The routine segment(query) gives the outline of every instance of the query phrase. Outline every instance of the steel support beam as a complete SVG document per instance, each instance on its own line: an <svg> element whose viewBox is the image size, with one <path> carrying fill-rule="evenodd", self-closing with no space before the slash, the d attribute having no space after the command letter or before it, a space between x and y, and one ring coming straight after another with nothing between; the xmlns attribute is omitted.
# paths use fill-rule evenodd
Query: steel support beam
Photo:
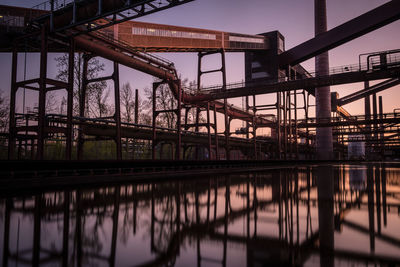
<svg viewBox="0 0 400 267"><path fill-rule="evenodd" d="M51 20L54 31L66 30L80 25L85 26L87 32L96 30L126 21L154 13L193 1L194 0L168 0L164 1L156 0L132 1L99 0L98 0L96 1L73 1L73 4L69 4L64 7L42 16L36 19L37 22L42 23L47 23ZM102 19L102 23L98 23L95 21Z"/></svg>
<svg viewBox="0 0 400 267"><path fill-rule="evenodd" d="M67 123L66 146L66 158L67 160L71 160L72 156L73 138L73 127L72 123L73 109L73 100L74 78L74 58L75 46L74 41L75 40L71 39L70 44L70 46L68 58L68 77L67 100Z"/></svg>
<svg viewBox="0 0 400 267"><path fill-rule="evenodd" d="M155 160L156 158L156 119L157 115L156 110L156 91L159 85L159 83L153 83L152 98L152 114L153 112L152 121L152 159Z"/></svg>
<svg viewBox="0 0 400 267"><path fill-rule="evenodd" d="M181 119L181 113L182 95L182 91L181 82L179 79L174 82L177 84L179 91L178 90L177 107L176 115L177 119L177 131L176 150L175 159L178 160L182 159L181 158L181 145L182 139L181 134L182 130Z"/></svg>
<svg viewBox="0 0 400 267"><path fill-rule="evenodd" d="M342 106L367 97L368 96L390 88L399 84L400 84L400 78L393 78L388 80L387 80L370 87L368 86L363 89L359 91L338 99L338 105Z"/></svg>
<svg viewBox="0 0 400 267"><path fill-rule="evenodd" d="M280 159L281 159L282 154L281 151L282 136L281 129L281 92L277 92L276 94L277 100L276 104L277 106L277 127L276 125L277 137L278 144L277 146L278 154L277 158Z"/></svg>
<svg viewBox="0 0 400 267"><path fill-rule="evenodd" d="M47 60L48 38L47 27L43 26L41 30L41 39L40 62L40 66L39 89L39 97L38 110L39 108L38 117L38 131L37 152L36 159L42 160L44 156L44 149L45 139L46 135L45 130L46 97L46 89L47 67Z"/></svg>
<svg viewBox="0 0 400 267"><path fill-rule="evenodd" d="M214 130L215 146L216 160L218 160L220 159L219 152L218 135L218 131L217 116L216 106L214 106Z"/></svg>
<svg viewBox="0 0 400 267"><path fill-rule="evenodd" d="M397 20L400 18L400 1L396 0L393 0L376 8L343 24L340 25L301 44L293 48L286 51L279 55L279 65L282 69L288 65L295 65L313 57L343 44L363 35Z"/></svg>
<svg viewBox="0 0 400 267"><path fill-rule="evenodd" d="M370 120L371 118L371 111L370 96L368 95L364 97L364 106L365 118L366 120ZM368 148L366 150L366 158L368 159L371 155L371 150L369 147L369 139L371 139L371 134L366 134L366 138L367 142L366 143ZM370 82L366 81L364 83L364 90L367 90L369 87L369 83ZM370 124L366 124L365 127L366 131L370 131L371 130L371 126Z"/></svg>
<svg viewBox="0 0 400 267"><path fill-rule="evenodd" d="M9 127L8 150L8 159L10 160L14 158L15 150L15 145L16 125L15 116L16 96L16 92L18 88L16 87L17 79L17 74L18 54L16 44L14 44L14 47L12 55L12 62L11 79L10 102L9 123Z"/></svg>
<svg viewBox="0 0 400 267"><path fill-rule="evenodd" d="M122 152L121 131L121 123L120 102L120 96L119 75L119 66L117 62L114 62L114 71L113 75L114 87L115 109L114 120L115 118L116 126L116 140L115 138L116 146L116 154L117 160L121 160L122 158Z"/></svg>
<svg viewBox="0 0 400 267"><path fill-rule="evenodd" d="M384 153L385 149L384 144L384 132L380 131L379 138L381 140L380 145L380 150L381 158L383 161L384 157ZM379 96L379 118L382 122L383 118L383 101L382 96ZM384 130L384 127L382 123L380 123L378 128L377 131L380 130Z"/></svg>
<svg viewBox="0 0 400 267"><path fill-rule="evenodd" d="M189 101L197 102L239 97L250 95L256 95L287 91L291 90L309 88L313 88L325 86L329 86L352 83L391 78L400 76L400 66L370 71L360 71L343 73L320 77L316 77L287 81L270 82L249 86L239 86L222 92L221 87L207 94L197 95L190 99L186 99Z"/></svg>
<svg viewBox="0 0 400 267"><path fill-rule="evenodd" d="M211 103L207 102L207 127L208 143L208 148L209 156L209 160L211 160L212 148L211 130L210 119L210 104Z"/></svg>
<svg viewBox="0 0 400 267"><path fill-rule="evenodd" d="M86 117L85 116L86 102L86 94L88 82L87 76L88 72L88 62L90 59L90 55L86 54L83 55L82 73L82 77L81 88L79 88L79 116L82 118ZM78 137L77 152L77 156L78 160L84 159L83 158L84 134L81 125L79 128Z"/></svg>

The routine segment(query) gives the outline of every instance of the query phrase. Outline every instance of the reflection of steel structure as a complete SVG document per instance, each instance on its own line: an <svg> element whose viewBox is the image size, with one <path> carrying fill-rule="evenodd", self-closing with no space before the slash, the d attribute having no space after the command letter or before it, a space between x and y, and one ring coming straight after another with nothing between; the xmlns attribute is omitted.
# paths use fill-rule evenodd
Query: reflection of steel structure
<svg viewBox="0 0 400 267"><path fill-rule="evenodd" d="M283 263L294 265L302 265L319 251L321 245L320 232L335 231L335 236L340 236L345 227L369 239L372 251L378 246L377 240L400 249L400 240L387 234L383 229L399 220L398 211L399 205L387 200L388 195L396 197L398 169L386 168L382 165L367 166L366 188L356 189L347 178L347 165L334 169L331 189L332 199L321 196L320 190L326 190L324 185L320 188L316 183L326 180L316 178L311 168L289 169L264 173L222 176L211 179L157 183L149 183L110 187L101 189L40 193L33 197L10 197L5 200L5 228L3 258L3 266L8 266L14 261L31 263L35 266L49 262L63 262L63 266L76 261L78 266L100 261L111 266L117 265L118 255L117 245L121 242L121 230L128 236L141 237L142 242L149 241L149 249L155 256L141 258L141 266L160 266L179 262L182 247L186 240L192 240L191 246L197 253L196 260L199 266L211 262L225 266L229 265L228 251L233 243L246 245L247 265ZM349 251L338 246L323 260L345 259L351 263L359 260L384 264L399 263L400 258L369 251ZM31 227L33 235L33 249L17 251L10 247L10 236L14 236L17 229L12 227L19 215L33 216L33 220L23 221L25 229ZM59 237L53 236L46 242L52 242L57 246L47 249L41 236L50 229L53 222L62 228ZM368 213L369 223L358 222L348 215L353 211ZM334 222L334 228L323 229L318 224L318 215ZM200 248L211 241L220 253L208 254ZM96 237L103 232L112 237L106 241ZM102 244L111 251L92 250ZM94 219L96 223L92 233L87 233ZM242 233L234 231L239 226L244 229ZM266 233L265 229L277 229ZM111 224L104 224L108 219Z"/></svg>
<svg viewBox="0 0 400 267"><path fill-rule="evenodd" d="M80 120L85 120L85 92L89 83L110 80L114 81L114 96L119 96L119 63L161 79L153 85L154 97L159 84L168 84L177 102L172 110L158 110L153 106L152 143L152 159L156 158L157 143L161 141L157 132L156 117L163 112L173 112L177 119L176 127L167 131L175 136L174 141L175 159L185 158L182 152L182 136L192 127L197 134L202 126L206 128L208 141L206 147L210 159L232 159L231 119L246 121L246 139L252 138L253 152L243 152L246 159L274 158L295 159L313 157L314 135L309 130L314 127L331 127L330 119L324 125L324 118L319 118L318 125L307 125L301 130L297 122L297 110L304 109L307 121L309 117L309 95L315 95L315 88L324 86L381 79L390 79L370 89L368 85L359 94L340 99L332 105L333 110L352 124L351 116L341 106L366 96L366 117L370 115L369 95L373 94L373 111L374 121L384 113L378 111L377 92L398 84L399 66L398 50L361 55L357 67L347 66L331 70L323 75L314 75L306 71L299 63L394 21L399 18L399 1L391 1L285 52L283 36L278 31L256 35L248 35L147 23L133 22L129 20L189 2L189 0L166 1L131 1L99 0L95 1L66 1L62 5L57 1L47 1L41 11L30 9L17 9L1 6L0 11L25 22L23 27L17 23L2 28L3 36L1 46L3 51L13 51L12 64L10 106L10 122L8 138L9 158L16 158L15 150L22 151L21 146L30 147L32 158L43 159L46 139L51 135L58 134L65 137L65 159L71 159L75 141L78 148L77 158L82 158L83 145L89 134L97 139L105 139L102 131L76 121L72 116L72 104L74 52L82 52L86 54L83 66L83 76L80 101ZM199 52L197 89L193 90L183 87L172 63L143 51L186 52L195 51ZM37 123L24 122L24 126L20 126L15 113L16 103L16 91L21 88L37 90L39 94ZM67 90L67 117L56 126L48 126L54 122L47 120L45 108L46 93L53 90ZM24 81L17 81L17 57L19 51L40 51L40 74L38 78ZM246 81L241 83L227 84L226 79L225 52L245 51L246 65ZM68 81L64 82L47 78L47 55L53 51L69 52ZM122 159L122 144L123 132L120 111L119 97L115 97L115 113L112 117L97 120L99 127L114 127L112 135L105 136L116 141L116 159ZM115 63L113 75L87 80L87 61L97 56L110 60ZM202 57L214 53L221 54L221 69L202 70ZM371 121L366 124L365 131L374 130L373 138L383 140L380 148L373 151L384 156L383 138L386 128ZM222 85L206 88L201 83L202 75L215 72L222 73ZM266 147L256 132L261 127L269 128L276 145ZM256 95L276 93L276 103L259 105L256 100ZM196 109L197 116L193 125L182 121L182 110ZM230 105L227 98L246 96L246 107L240 108ZM338 138L336 146L337 154L345 154L346 139ZM223 133L218 132L216 112L224 113ZM262 116L262 110L273 110L276 114L276 120ZM299 151L298 138L303 138L308 149L306 153ZM200 112L207 112L207 121L203 123L198 120ZM219 135L224 135L224 151L220 146ZM298 94L303 96L303 103L296 103ZM140 126L128 125L136 131L141 132ZM73 129L78 129L78 139L74 138ZM379 110L384 110L380 100ZM214 113L214 122L209 111ZM362 64L361 59L366 60L366 64ZM341 131L340 136L348 135ZM249 96L253 98L251 105Z"/></svg>

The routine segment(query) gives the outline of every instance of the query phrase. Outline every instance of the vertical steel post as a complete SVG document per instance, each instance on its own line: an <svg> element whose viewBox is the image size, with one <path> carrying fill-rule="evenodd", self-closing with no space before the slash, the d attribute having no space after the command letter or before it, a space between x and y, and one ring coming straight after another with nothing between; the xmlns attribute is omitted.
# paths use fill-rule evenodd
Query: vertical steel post
<svg viewBox="0 0 400 267"><path fill-rule="evenodd" d="M371 136L371 125L369 122L365 127L367 132L366 135L366 158L369 159L371 155L370 155L372 150L370 144L372 143L370 142ZM370 97L368 94L364 99L364 106L365 118L366 120L370 120L371 118L371 110ZM364 89L370 88L369 87L369 81L365 81L364 84Z"/></svg>
<svg viewBox="0 0 400 267"><path fill-rule="evenodd" d="M289 90L287 94L288 108L288 123L289 131L288 135L289 147L289 158L292 159L293 148L293 144L292 125L292 121L291 117L292 109L291 97L291 93Z"/></svg>
<svg viewBox="0 0 400 267"><path fill-rule="evenodd" d="M209 156L209 160L211 160L212 146L210 123L210 102L207 102L207 126L208 142L208 148Z"/></svg>
<svg viewBox="0 0 400 267"><path fill-rule="evenodd" d="M199 52L198 55L198 61L197 82L197 90L200 90L201 86L201 78L202 72L201 68L202 64L201 65L202 58L203 56L201 52Z"/></svg>
<svg viewBox="0 0 400 267"><path fill-rule="evenodd" d="M178 80L174 82L176 82L178 87L178 93L177 110L176 114L177 118L177 133L176 150L175 160L180 160L181 158L181 132L182 128L181 123L181 109L182 95L182 91L181 82L178 78Z"/></svg>
<svg viewBox="0 0 400 267"><path fill-rule="evenodd" d="M316 132L316 137L317 159L333 159L333 148L332 127L317 127ZM330 86L315 88L316 110L316 114L317 122L326 121L330 121L331 113L331 103ZM326 0L315 0L315 37L327 31L327 23ZM329 55L327 51L315 57L315 67L317 76L324 76L329 75Z"/></svg>
<svg viewBox="0 0 400 267"><path fill-rule="evenodd" d="M257 108L256 107L256 98L254 94L253 97L253 114L252 121L253 131L254 153L254 159L257 160L257 150L256 133L257 128L256 124L256 120L255 120Z"/></svg>
<svg viewBox="0 0 400 267"><path fill-rule="evenodd" d="M227 101L228 100L224 99L224 113L225 131L225 144L226 160L230 160L229 139L230 131L230 129L229 119L227 105Z"/></svg>
<svg viewBox="0 0 400 267"><path fill-rule="evenodd" d="M152 139L152 159L155 160L156 158L156 119L157 115L156 106L156 91L159 84L157 83L153 83L153 88L152 107L153 114L152 125L152 132L153 130Z"/></svg>
<svg viewBox="0 0 400 267"><path fill-rule="evenodd" d="M114 87L115 109L114 120L115 118L116 126L116 135L115 139L116 145L117 160L121 160L122 158L122 153L121 132L121 123L120 102L120 97L119 76L119 66L117 62L114 62L114 71L113 75Z"/></svg>
<svg viewBox="0 0 400 267"><path fill-rule="evenodd" d="M306 140L307 144L306 145L307 155L307 159L311 159L310 146L309 130L308 125L308 120L309 102L309 93L307 93L307 97L304 90L303 92L304 108L305 116L306 126L307 124L306 131Z"/></svg>
<svg viewBox="0 0 400 267"><path fill-rule="evenodd" d="M252 118L253 134L253 140L254 156L254 160L257 160L257 150L256 133L256 129L255 114Z"/></svg>
<svg viewBox="0 0 400 267"><path fill-rule="evenodd" d="M219 154L219 146L218 142L219 142L218 138L218 134L217 119L217 111L215 103L214 105L214 125L215 141L215 146L216 160L218 160L220 159Z"/></svg>
<svg viewBox="0 0 400 267"><path fill-rule="evenodd" d="M82 77L82 81L80 90L79 107L79 116L82 118L86 117L85 116L86 100L86 93L88 82L87 80L88 62L90 59L89 55L85 54L83 56ZM77 156L78 160L84 159L83 158L83 154L84 138L83 129L80 125L78 135Z"/></svg>
<svg viewBox="0 0 400 267"><path fill-rule="evenodd" d="M276 132L277 130L277 143L278 141L277 154L278 155L277 159L281 159L281 93L279 92L278 91L276 95L277 99L276 105L277 109L277 126Z"/></svg>
<svg viewBox="0 0 400 267"><path fill-rule="evenodd" d="M17 44L14 43L13 47L12 58L12 65L11 80L10 101L9 124L9 128L8 151L8 159L10 160L14 158L15 150L15 142L16 128L15 113L16 97L17 85L16 87L17 77L17 69L18 59Z"/></svg>
<svg viewBox="0 0 400 267"><path fill-rule="evenodd" d="M295 151L295 159L298 160L299 158L298 140L298 136L297 121L297 90L294 90L294 133ZM296 80L296 77L295 78Z"/></svg>
<svg viewBox="0 0 400 267"><path fill-rule="evenodd" d="M288 140L287 123L287 93L285 92L282 93L283 97L283 115L284 133L284 141L283 139L284 147L284 158L286 161L287 157L287 150Z"/></svg>
<svg viewBox="0 0 400 267"><path fill-rule="evenodd" d="M376 122L377 118L378 120L377 107L377 98L376 94L374 94L372 95L373 105L373 118L374 122L373 125L373 140L374 140L373 144L374 149L373 150L375 156L376 152L378 145L377 140L378 142L378 125Z"/></svg>
<svg viewBox="0 0 400 267"><path fill-rule="evenodd" d="M139 100L138 89L135 89L135 106L134 123L137 125L139 122ZM132 154L132 159L135 159L136 148L137 140L133 139Z"/></svg>
<svg viewBox="0 0 400 267"><path fill-rule="evenodd" d="M200 51L198 54L198 63L197 82L197 90L199 93L201 86L201 75L203 74L201 69L202 67L202 61L203 55ZM199 131L199 126L200 112L200 108L198 105L196 108L195 127L195 132L198 133ZM197 144L195 147L195 159L198 160L199 148Z"/></svg>
<svg viewBox="0 0 400 267"><path fill-rule="evenodd" d="M31 159L34 159L35 147L35 140L33 139L31 139Z"/></svg>
<svg viewBox="0 0 400 267"><path fill-rule="evenodd" d="M245 99L245 103L246 107L245 108L247 113L248 113L250 109L249 104L249 96L246 96ZM246 139L249 139L249 123L250 122L246 121Z"/></svg>
<svg viewBox="0 0 400 267"><path fill-rule="evenodd" d="M380 123L379 127L380 129L379 140L380 146L381 158L384 159L384 149L385 151L384 142L384 135L383 131L384 131L383 123ZM379 96L379 119L382 120L383 120L383 101L382 96Z"/></svg>
<svg viewBox="0 0 400 267"><path fill-rule="evenodd" d="M225 145L226 159L230 161L230 152L229 143L230 127L228 113L227 99L225 97L224 102L224 111L225 131ZM222 66L221 64L222 80L223 84L222 86L223 90L226 90L226 71L225 56L225 52L222 48L221 53L221 60Z"/></svg>
<svg viewBox="0 0 400 267"><path fill-rule="evenodd" d="M40 66L39 89L39 99L38 110L39 108L38 117L38 138L37 151L37 155L36 159L42 160L44 156L45 130L45 116L46 110L45 112L46 100L46 93L47 87L46 89L47 67L47 37L47 31L46 26L42 26L41 33L41 41L40 62Z"/></svg>
<svg viewBox="0 0 400 267"><path fill-rule="evenodd" d="M135 117L134 121L136 125L137 124L139 123L139 102L138 89L135 89Z"/></svg>
<svg viewBox="0 0 400 267"><path fill-rule="evenodd" d="M67 160L71 160L72 156L73 136L73 128L72 124L73 110L73 100L74 78L74 55L75 45L73 37L70 42L69 54L68 59L68 77L67 100L67 123L66 146L66 158Z"/></svg>
<svg viewBox="0 0 400 267"><path fill-rule="evenodd" d="M185 108L184 121L183 129L186 131L190 128L187 126L188 122L188 118L189 112L191 108L186 106ZM188 148L186 144L184 144L183 147L183 154L182 158L184 159L186 158L186 154L187 148Z"/></svg>

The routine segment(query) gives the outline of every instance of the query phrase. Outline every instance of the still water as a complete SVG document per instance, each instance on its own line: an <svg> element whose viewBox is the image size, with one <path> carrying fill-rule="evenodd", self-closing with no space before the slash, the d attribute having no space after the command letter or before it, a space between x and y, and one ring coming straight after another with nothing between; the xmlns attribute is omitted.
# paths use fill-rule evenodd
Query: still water
<svg viewBox="0 0 400 267"><path fill-rule="evenodd" d="M315 166L279 169L261 172L201 177L188 177L174 181L138 183L89 188L78 188L61 191L36 192L32 195L27 194L10 196L0 199L0 257L2 266L212 266L400 266L400 165L388 164Z"/></svg>

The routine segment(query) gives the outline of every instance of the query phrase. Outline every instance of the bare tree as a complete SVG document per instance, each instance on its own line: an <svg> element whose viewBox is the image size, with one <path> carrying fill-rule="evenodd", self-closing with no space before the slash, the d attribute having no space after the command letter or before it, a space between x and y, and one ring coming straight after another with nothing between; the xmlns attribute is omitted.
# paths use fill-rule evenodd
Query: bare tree
<svg viewBox="0 0 400 267"><path fill-rule="evenodd" d="M130 82L123 84L120 97L123 110L122 113L122 119L129 123L131 123L136 120L134 120L135 104L136 106L135 100L135 96L131 87L129 83ZM151 123L151 116L145 111L147 107L147 102L142 100L140 96L138 98L138 122L139 124L143 124L150 125Z"/></svg>
<svg viewBox="0 0 400 267"><path fill-rule="evenodd" d="M92 101L94 100L98 100L100 95L103 100L105 95L110 94L106 92L107 83L104 81L97 82L88 84L86 92L86 116L95 116L93 113L95 109L99 106L100 101ZM79 102L82 89L83 67L83 58L85 55L81 53L76 53L74 60L74 88L73 92L74 102L74 115L79 115ZM68 80L68 53L56 58L58 70L57 79L67 82ZM87 79L93 79L98 77L99 73L105 69L105 65L96 58L92 58L88 63L87 74ZM96 112L99 113L104 113L104 110Z"/></svg>
<svg viewBox="0 0 400 267"><path fill-rule="evenodd" d="M105 116L109 116L112 114L113 110L113 106L111 106L108 102L109 97L110 93L110 90L102 87L95 87L91 89L93 90L90 95L90 99L91 104L89 105L88 106L90 110L89 113L93 115L95 117L100 118Z"/></svg>
<svg viewBox="0 0 400 267"><path fill-rule="evenodd" d="M8 128L9 116L9 104L7 98L2 95L2 91L0 89L0 132L6 132Z"/></svg>
<svg viewBox="0 0 400 267"><path fill-rule="evenodd" d="M121 96L120 95L122 107L125 109L122 113L122 119L130 124L133 120L135 103L134 102L134 97L131 88L131 87L129 82L122 85Z"/></svg>
<svg viewBox="0 0 400 267"><path fill-rule="evenodd" d="M45 107L46 113L52 113L57 111L58 102L56 98L56 96L54 92L48 92L46 96L46 100Z"/></svg>
<svg viewBox="0 0 400 267"><path fill-rule="evenodd" d="M163 84L158 87L157 92L156 106L157 110L172 110L176 108L176 104L177 102L171 90L167 84ZM176 126L176 115L171 112L164 112L159 114L156 124L162 127L173 128L177 127ZM152 109L152 105L153 97L152 90L148 88L145 88L146 100L146 109L150 112ZM196 110L197 109L193 108L188 111L188 123L193 123L196 118ZM194 87L194 82L190 82L187 78L185 79L181 79L181 83L182 87ZM205 121L201 113L199 113L199 122L203 122ZM184 116L183 112L181 116Z"/></svg>
<svg viewBox="0 0 400 267"><path fill-rule="evenodd" d="M66 114L67 106L67 100L63 95L61 102L59 112L59 114L64 114L64 115Z"/></svg>
<svg viewBox="0 0 400 267"><path fill-rule="evenodd" d="M167 84L162 84L157 88L156 105L157 110L173 110L175 105L175 98L172 92ZM170 112L161 112L158 117L157 124L162 127L174 128L176 123L176 117L174 113ZM152 111L153 96L152 89L145 88L145 94L147 100L145 104L147 110Z"/></svg>

